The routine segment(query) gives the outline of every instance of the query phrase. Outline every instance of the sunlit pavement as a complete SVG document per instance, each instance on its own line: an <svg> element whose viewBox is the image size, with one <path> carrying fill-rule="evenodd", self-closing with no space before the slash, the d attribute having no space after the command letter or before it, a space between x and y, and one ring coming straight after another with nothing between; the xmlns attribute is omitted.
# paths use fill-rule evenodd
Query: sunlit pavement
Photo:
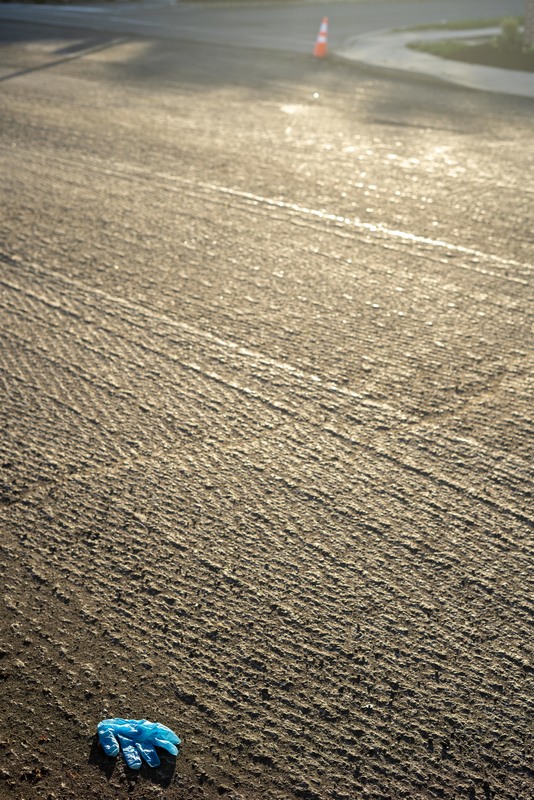
<svg viewBox="0 0 534 800"><path fill-rule="evenodd" d="M532 796L529 702L532 696L531 586L532 274L532 101L374 73L339 61L317 62L309 55L133 36L126 33L4 22L0 29L0 304L1 332L0 540L4 610L1 618L0 793L27 800L118 798L185 800L374 800L433 797L508 800ZM184 740L180 757L134 775L97 748L97 721L112 716L153 719L170 726Z"/></svg>

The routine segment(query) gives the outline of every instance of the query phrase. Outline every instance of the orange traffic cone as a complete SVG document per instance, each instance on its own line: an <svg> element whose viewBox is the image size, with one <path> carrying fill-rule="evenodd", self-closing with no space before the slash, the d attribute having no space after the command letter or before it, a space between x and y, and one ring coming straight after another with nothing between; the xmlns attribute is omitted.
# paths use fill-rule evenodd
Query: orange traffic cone
<svg viewBox="0 0 534 800"><path fill-rule="evenodd" d="M324 58L327 54L327 44L328 22L328 17L324 17L321 24L314 49L313 54L316 58Z"/></svg>

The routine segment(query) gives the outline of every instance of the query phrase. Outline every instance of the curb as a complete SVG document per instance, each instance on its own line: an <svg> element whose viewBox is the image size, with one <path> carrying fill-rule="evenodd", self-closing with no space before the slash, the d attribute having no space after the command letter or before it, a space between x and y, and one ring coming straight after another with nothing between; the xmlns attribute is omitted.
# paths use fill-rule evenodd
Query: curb
<svg viewBox="0 0 534 800"><path fill-rule="evenodd" d="M485 28L462 31L447 31L439 30L424 32L412 31L379 30L368 34L348 38L341 49L335 50L335 55L344 60L353 61L365 66L411 77L417 76L430 78L440 82L476 90L534 99L534 73L470 64L446 59L429 54L411 50L407 47L410 42L468 38L497 34L499 29Z"/></svg>

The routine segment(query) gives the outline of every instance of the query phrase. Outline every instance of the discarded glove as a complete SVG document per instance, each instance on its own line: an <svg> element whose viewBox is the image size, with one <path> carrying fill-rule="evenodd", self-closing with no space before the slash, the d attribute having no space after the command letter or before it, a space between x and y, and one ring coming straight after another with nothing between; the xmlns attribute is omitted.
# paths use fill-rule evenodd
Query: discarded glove
<svg viewBox="0 0 534 800"><path fill-rule="evenodd" d="M100 743L108 756L117 756L121 748L128 767L139 770L142 765L142 757L150 767L156 767L160 765L160 760L156 751L155 746L166 750L173 755L178 755L177 747L181 742L180 738L166 726L143 719L139 720L117 718L102 720L97 726L97 730Z"/></svg>

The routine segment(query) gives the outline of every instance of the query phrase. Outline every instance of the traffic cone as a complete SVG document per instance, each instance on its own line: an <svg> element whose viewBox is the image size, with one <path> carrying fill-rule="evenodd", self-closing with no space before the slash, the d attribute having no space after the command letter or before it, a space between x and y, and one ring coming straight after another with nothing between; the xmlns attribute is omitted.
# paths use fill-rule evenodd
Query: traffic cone
<svg viewBox="0 0 534 800"><path fill-rule="evenodd" d="M318 58L324 58L327 54L327 44L328 22L328 17L324 17L322 21L314 48L313 55Z"/></svg>

